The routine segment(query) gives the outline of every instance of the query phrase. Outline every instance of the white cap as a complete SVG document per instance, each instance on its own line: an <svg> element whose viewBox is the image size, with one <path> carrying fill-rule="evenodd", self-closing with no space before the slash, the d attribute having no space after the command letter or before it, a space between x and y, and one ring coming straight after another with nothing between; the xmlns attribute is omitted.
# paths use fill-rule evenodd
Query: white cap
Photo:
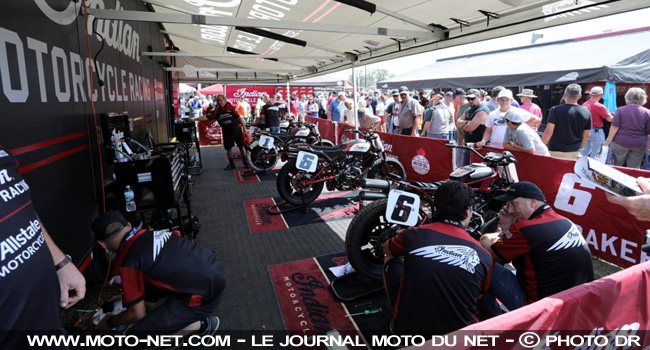
<svg viewBox="0 0 650 350"><path fill-rule="evenodd" d="M590 91L590 95L600 95L604 93L603 90L603 88L599 86L593 86Z"/></svg>
<svg viewBox="0 0 650 350"><path fill-rule="evenodd" d="M503 89L505 90L500 91L497 97L497 99L504 97L506 97L510 99L513 99L513 95L512 91L508 89Z"/></svg>

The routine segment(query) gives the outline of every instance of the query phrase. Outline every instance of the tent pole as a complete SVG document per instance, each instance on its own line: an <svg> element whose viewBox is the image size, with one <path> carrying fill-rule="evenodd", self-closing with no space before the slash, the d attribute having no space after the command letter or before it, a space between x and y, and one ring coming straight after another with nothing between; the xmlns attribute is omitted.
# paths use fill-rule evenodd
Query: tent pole
<svg viewBox="0 0 650 350"><path fill-rule="evenodd" d="M291 115L291 109L290 92L290 85L289 80L288 78L286 84L287 90L286 88L287 102L287 107L289 115Z"/></svg>
<svg viewBox="0 0 650 350"><path fill-rule="evenodd" d="M357 80L355 70L355 61L352 61L351 68L352 69L353 85L352 99L353 103L353 115L355 127L355 130L359 131L358 130L358 115L357 111L358 109L356 92L357 94ZM355 138L358 139L358 133L355 133Z"/></svg>

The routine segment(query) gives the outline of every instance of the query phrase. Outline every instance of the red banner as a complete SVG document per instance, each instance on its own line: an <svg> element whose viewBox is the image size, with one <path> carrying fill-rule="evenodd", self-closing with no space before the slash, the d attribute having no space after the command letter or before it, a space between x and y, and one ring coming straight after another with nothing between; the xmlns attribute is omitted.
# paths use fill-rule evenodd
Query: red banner
<svg viewBox="0 0 650 350"><path fill-rule="evenodd" d="M211 121L201 121L197 123L197 129L199 136L199 141L201 146L214 145L222 145L223 141L222 131L216 120Z"/></svg>
<svg viewBox="0 0 650 350"><path fill-rule="evenodd" d="M492 319L472 325L445 336L447 341L457 340L454 349L472 349L467 340L475 339L481 335L489 336L491 348L504 349L521 349L525 343L525 348L544 349L643 349L650 345L650 335L647 331L650 327L650 309L647 300L647 291L650 286L650 264L644 263L587 284L581 285ZM599 346L581 346L580 342L586 342L592 336L591 343L598 342ZM572 338L560 338L563 334L577 334ZM579 330L580 332L567 332L567 330ZM630 340L636 340L637 344L631 344ZM566 341L560 344L559 339Z"/></svg>
<svg viewBox="0 0 650 350"><path fill-rule="evenodd" d="M272 97L275 93L275 87L244 86L226 86L226 96L227 100L231 102L235 107L236 105L242 95L251 106L252 110L255 110L257 101L259 97L261 97L263 93L268 93Z"/></svg>
<svg viewBox="0 0 650 350"><path fill-rule="evenodd" d="M337 145L338 136L336 132L337 128L336 123L330 121L325 119L318 118L306 116L304 121L317 125L322 138L330 141Z"/></svg>

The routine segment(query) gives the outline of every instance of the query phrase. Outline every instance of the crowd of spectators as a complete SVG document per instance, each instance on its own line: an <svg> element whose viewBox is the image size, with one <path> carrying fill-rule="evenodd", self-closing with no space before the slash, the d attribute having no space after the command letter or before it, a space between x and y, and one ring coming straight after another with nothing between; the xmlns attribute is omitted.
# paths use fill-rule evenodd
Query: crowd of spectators
<svg viewBox="0 0 650 350"><path fill-rule="evenodd" d="M650 134L650 111L643 106L647 101L646 91L639 88L630 88L625 97L626 104L612 113L600 102L604 94L602 86L594 86L584 94L579 84L570 84L563 90L561 103L550 108L544 124L542 109L534 101L537 97L532 89L522 89L516 94L502 86L495 86L487 90L456 88L450 91L433 90L429 92L419 89L413 91L405 86L383 92L379 90L370 90L357 93L332 92L328 99L323 95L313 96L317 109L327 111L318 115L322 118L383 132L412 136L452 140L460 144L474 143L478 148L488 145L492 147L575 160L582 156L595 157L601 150L602 146L609 146L614 165L638 168L650 163L647 159ZM607 139L605 123L612 123ZM304 95L299 102L306 104L309 99Z"/></svg>
<svg viewBox="0 0 650 350"><path fill-rule="evenodd" d="M376 131L412 136L452 140L460 144L472 143L480 148L487 145L493 147L576 160L582 156L595 157L601 150L602 146L609 146L613 165L637 168L650 164L647 158L650 129L650 110L642 106L648 101L644 89L630 88L625 96L626 104L612 113L600 102L604 94L602 86L594 86L584 94L579 84L570 84L564 89L560 104L550 108L545 122L542 127L543 111L534 101L537 97L532 89L523 89L516 94L502 86L495 86L487 90L456 88L450 91L434 90L427 92L423 89L411 90L405 86L390 90L369 90L356 93L343 91L300 95L293 91L288 104L289 116L302 121L305 116L316 117ZM203 115L214 102L211 95L205 96L198 94L186 100L181 99L181 113L195 118ZM235 108L249 122L264 122L262 107L268 103L261 95L254 109L242 97ZM273 96L271 103L283 102L283 96ZM609 136L605 133L610 122Z"/></svg>

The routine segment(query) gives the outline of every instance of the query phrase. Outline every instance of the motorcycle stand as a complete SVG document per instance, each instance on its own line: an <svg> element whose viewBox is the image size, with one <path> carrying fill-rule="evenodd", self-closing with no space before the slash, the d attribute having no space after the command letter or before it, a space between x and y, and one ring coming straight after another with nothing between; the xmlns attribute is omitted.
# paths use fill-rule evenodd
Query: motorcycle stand
<svg viewBox="0 0 650 350"><path fill-rule="evenodd" d="M336 299L342 302L346 302L356 300L361 298L384 290L384 286L382 280L373 281L369 281L361 276L358 272L354 272L335 278L330 282L331 292ZM350 291L347 293L343 293L346 289Z"/></svg>
<svg viewBox="0 0 650 350"><path fill-rule="evenodd" d="M246 177L256 175L268 176L268 170L258 171L251 169L249 170L243 171L241 172L241 176Z"/></svg>
<svg viewBox="0 0 650 350"><path fill-rule="evenodd" d="M268 211L270 215L276 215L285 213L300 209L304 209L304 213L308 213L309 209L307 208L308 203L306 203L305 204L303 191L301 190L300 195L301 193L302 205L292 206L284 210L280 210L279 207L284 204L287 204L287 202L282 202L268 208Z"/></svg>

